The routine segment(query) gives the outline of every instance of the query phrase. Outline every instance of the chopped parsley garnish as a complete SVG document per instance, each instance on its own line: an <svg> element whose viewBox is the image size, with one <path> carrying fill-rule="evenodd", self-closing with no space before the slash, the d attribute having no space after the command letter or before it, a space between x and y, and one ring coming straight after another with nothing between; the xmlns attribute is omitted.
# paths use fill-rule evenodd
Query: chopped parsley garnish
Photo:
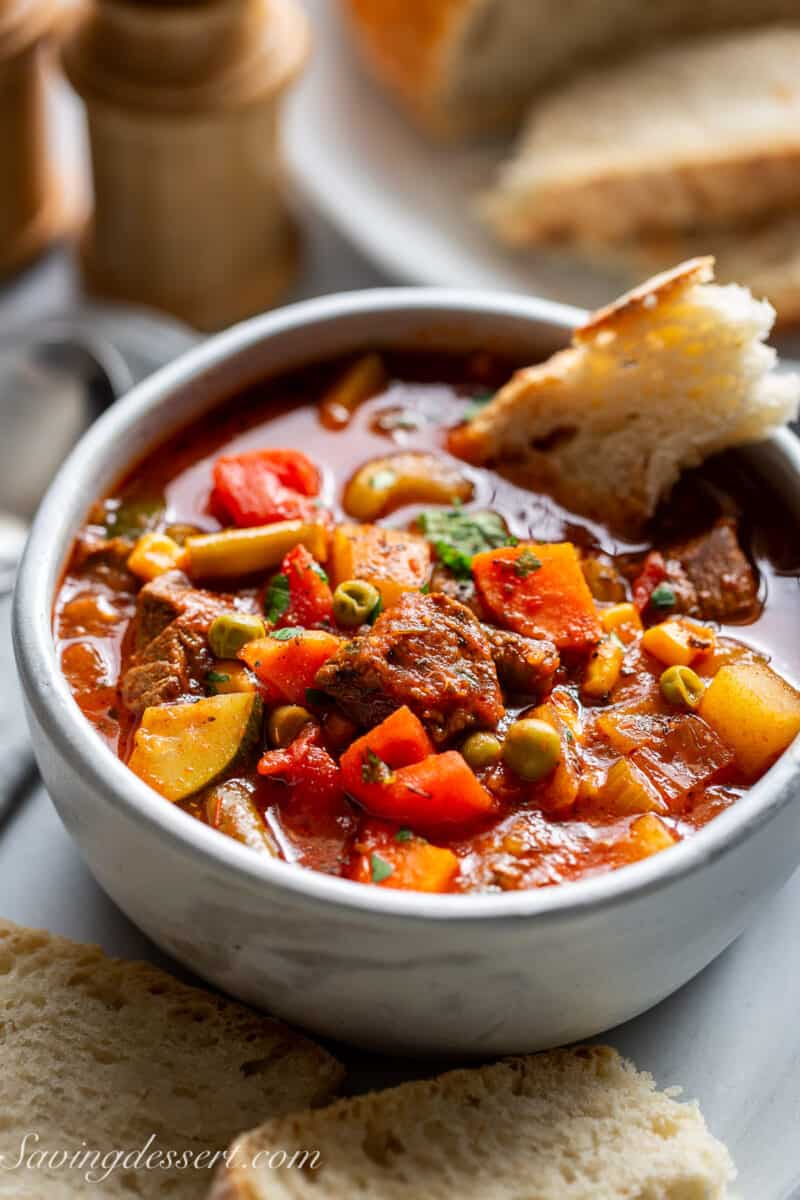
<svg viewBox="0 0 800 1200"><path fill-rule="evenodd" d="M372 853L371 858L371 869L372 881L375 883L380 883L390 877L394 871L394 866L376 853Z"/></svg>
<svg viewBox="0 0 800 1200"><path fill-rule="evenodd" d="M217 684L223 684L229 682L230 678L230 674L210 670L206 676L206 694L212 697L218 695L218 691Z"/></svg>
<svg viewBox="0 0 800 1200"><path fill-rule="evenodd" d="M662 582L656 586L651 595L650 600L651 604L656 608L664 610L674 608L676 604L677 600L674 588L666 582Z"/></svg>
<svg viewBox="0 0 800 1200"><path fill-rule="evenodd" d="M276 622L289 608L290 600L290 588L288 576L279 574L274 577L269 586L264 601L264 609L267 619L272 623Z"/></svg>
<svg viewBox="0 0 800 1200"><path fill-rule="evenodd" d="M275 640L286 641L296 637L301 637L306 631L301 627L285 627L271 632L269 636Z"/></svg>
<svg viewBox="0 0 800 1200"><path fill-rule="evenodd" d="M325 584L329 583L329 578L326 572L318 562L314 561L310 564L310 568L318 577Z"/></svg>
<svg viewBox="0 0 800 1200"><path fill-rule="evenodd" d="M389 782L393 776L393 772L387 763L380 758L373 750L367 749L362 762L361 776L364 783L385 784Z"/></svg>
<svg viewBox="0 0 800 1200"><path fill-rule="evenodd" d="M405 842L409 841L413 838L413 834L411 830L407 828L400 828L395 835L395 842Z"/></svg>
<svg viewBox="0 0 800 1200"><path fill-rule="evenodd" d="M514 568L515 573L518 578L523 579L527 578L530 574L540 569L542 565L541 560L528 548L524 548L515 561Z"/></svg>
<svg viewBox="0 0 800 1200"><path fill-rule="evenodd" d="M369 486L376 491L382 491L391 488L395 483L397 479L396 473L392 470L388 469L377 470L369 479Z"/></svg>
<svg viewBox="0 0 800 1200"><path fill-rule="evenodd" d="M428 510L419 515L418 522L422 533L432 544L439 561L458 578L467 578L471 576L472 558L483 551L509 545L512 541L502 518L496 513L489 511L466 512L456 508L448 510Z"/></svg>

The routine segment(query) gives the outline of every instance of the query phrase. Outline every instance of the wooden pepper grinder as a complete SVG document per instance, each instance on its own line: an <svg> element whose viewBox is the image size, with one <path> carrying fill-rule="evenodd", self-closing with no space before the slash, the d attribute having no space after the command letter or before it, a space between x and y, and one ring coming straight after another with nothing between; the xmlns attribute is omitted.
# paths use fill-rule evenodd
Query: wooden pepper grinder
<svg viewBox="0 0 800 1200"><path fill-rule="evenodd" d="M53 25L54 7L51 0L0 0L0 275L12 271L32 257L63 231L64 219L59 189L54 173L48 168L45 112L46 36Z"/></svg>
<svg viewBox="0 0 800 1200"><path fill-rule="evenodd" d="M205 331L219 328L270 306L293 279L297 262L297 237L286 207L278 144L278 113L281 96L304 64L309 48L308 22L293 0L92 0L62 50L66 72L87 105L95 194L95 213L84 235L80 256L88 288L107 297L161 308Z"/></svg>

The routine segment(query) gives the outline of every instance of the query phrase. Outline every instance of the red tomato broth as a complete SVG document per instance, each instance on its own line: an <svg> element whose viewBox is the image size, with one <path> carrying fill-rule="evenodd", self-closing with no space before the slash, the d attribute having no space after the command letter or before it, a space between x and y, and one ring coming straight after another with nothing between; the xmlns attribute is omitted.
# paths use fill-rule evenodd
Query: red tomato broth
<svg viewBox="0 0 800 1200"><path fill-rule="evenodd" d="M205 532L222 528L218 506L210 503L216 459L265 447L299 447L320 471L319 501L339 521L348 518L340 506L345 484L363 463L399 450L441 451L447 428L460 421L476 393L504 382L514 364L480 357L386 354L388 386L359 406L344 431L325 428L319 419L317 403L342 370L341 362L316 366L258 386L171 439L135 468L114 493L114 505L96 504L66 572L55 603L55 634L63 667L81 710L124 761L129 758L138 722L121 701L117 684L133 654L132 629L137 590L115 568L86 570L86 548L106 537L103 519L118 502L144 498L164 501L155 523L158 530L188 525ZM491 472L462 467L476 490L468 509L501 512L513 536L535 543L573 542L580 550L604 552L625 569L631 555L641 564L650 545L706 527L710 512L743 514L740 530L759 571L761 604L748 623L717 626L718 636L729 636L772 658L776 669L793 681L800 678L800 647L793 633L797 622L797 532L766 486L739 457L730 454L687 476L654 526L653 541L637 546L622 543L605 529L570 515L546 496L529 493ZM446 889L460 892L546 886L610 870L637 859L628 834L640 815L610 816L591 798L620 754L601 727L609 705L580 699L580 673L567 655L555 679L574 698L579 715L580 791L574 806L557 816L548 811L548 780L526 784L500 765L476 773L486 787L493 776L494 809L466 825L411 830L414 838L456 854L460 869ZM370 816L344 794L329 794L321 806L299 785L255 776L256 753L242 776L258 782L254 801L288 862L367 882L364 853L358 851L360 826L372 830L363 845L377 843L405 827ZM749 785L729 757L705 776L688 749L684 766L670 743L671 796L659 820L676 840L690 835L735 801ZM610 698L639 722L632 756L655 775L665 738L658 721L676 716L659 692L660 665L637 647L626 653L624 672ZM266 579L262 576L225 584L258 610ZM417 509L405 507L376 522L394 528L407 528ZM533 705L510 700L499 733ZM180 805L197 819L207 820L203 797L189 797ZM440 860L440 879L449 878L445 860ZM319 625L330 624L323 603Z"/></svg>

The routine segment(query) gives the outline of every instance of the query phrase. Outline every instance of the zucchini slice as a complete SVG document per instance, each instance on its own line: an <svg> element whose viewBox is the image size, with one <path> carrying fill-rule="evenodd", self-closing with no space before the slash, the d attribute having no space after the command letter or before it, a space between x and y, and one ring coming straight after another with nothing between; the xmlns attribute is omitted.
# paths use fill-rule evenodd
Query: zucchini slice
<svg viewBox="0 0 800 1200"><path fill-rule="evenodd" d="M219 695L192 703L156 706L145 709L128 765L141 779L172 802L183 800L211 783L252 750L260 734L262 710L261 698L252 692Z"/></svg>

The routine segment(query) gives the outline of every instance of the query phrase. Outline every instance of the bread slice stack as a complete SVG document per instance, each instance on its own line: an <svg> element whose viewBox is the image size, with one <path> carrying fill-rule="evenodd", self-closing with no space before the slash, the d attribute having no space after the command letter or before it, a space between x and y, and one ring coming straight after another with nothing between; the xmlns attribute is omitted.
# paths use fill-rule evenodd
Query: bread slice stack
<svg viewBox="0 0 800 1200"><path fill-rule="evenodd" d="M738 285L714 285L712 258L694 259L652 280L591 317L574 335L572 345L543 363L519 371L470 422L451 432L448 449L475 464L490 465L521 485L547 490L569 509L586 514L626 534L636 535L685 468L696 466L713 453L760 440L798 414L800 376L777 373L775 351L764 344L774 321L774 310Z"/></svg>
<svg viewBox="0 0 800 1200"><path fill-rule="evenodd" d="M514 247L556 245L626 269L633 275L661 269L687 255L714 252L722 281L735 278L774 301L784 322L800 318L800 112L800 25L783 25L704 37L633 56L614 65L584 72L541 97L534 105L517 150L482 203L482 213L499 239Z"/></svg>
<svg viewBox="0 0 800 1200"><path fill-rule="evenodd" d="M796 0L602 0L571 0L567 9L556 0L343 0L365 58L376 76L391 89L429 133L450 138L474 135L513 123L523 115L526 105L543 88L592 63L683 37L797 17ZM614 128L607 130L609 143L617 140Z"/></svg>
<svg viewBox="0 0 800 1200"><path fill-rule="evenodd" d="M257 1121L328 1101L340 1081L343 1070L330 1055L299 1034L238 1004L181 983L149 965L109 959L98 949L0 920L0 1196L15 1200L76 1200L95 1196L104 1200L197 1200L206 1194L215 1164L235 1135ZM163 1156L168 1152L189 1157L169 1167Z"/></svg>
<svg viewBox="0 0 800 1200"><path fill-rule="evenodd" d="M595 1046L507 1060L481 1069L451 1072L431 1081L412 1083L384 1092L341 1101L322 1111L273 1120L233 1145L233 1161L224 1169L212 1194L214 1200L394 1200L719 1200L735 1172L727 1150L709 1134L698 1108L656 1090L653 1080L606 1047Z"/></svg>

